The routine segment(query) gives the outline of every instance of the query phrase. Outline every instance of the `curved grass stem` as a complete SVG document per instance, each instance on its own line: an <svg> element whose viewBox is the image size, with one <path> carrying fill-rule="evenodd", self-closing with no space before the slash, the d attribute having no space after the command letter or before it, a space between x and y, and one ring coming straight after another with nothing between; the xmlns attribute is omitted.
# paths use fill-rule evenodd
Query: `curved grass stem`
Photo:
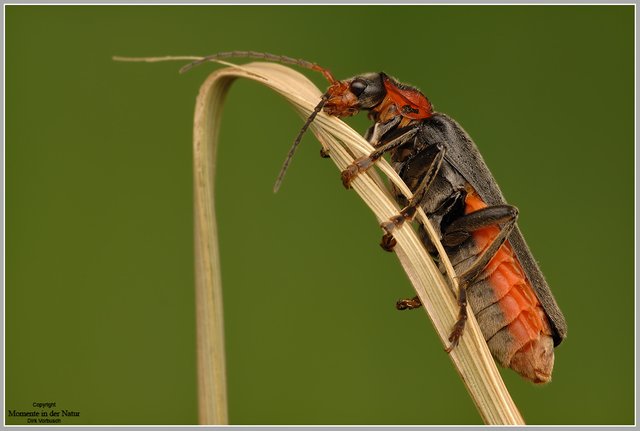
<svg viewBox="0 0 640 431"><path fill-rule="evenodd" d="M194 155L195 242L199 401L201 424L227 424L227 407L221 285L214 197L214 185L216 156L221 109L229 87L235 79L243 78L255 80L279 93L306 119L321 98L321 92L303 75L287 67L272 63L260 62L225 68L211 74L202 85L196 103L194 126ZM448 281L436 267L410 224L405 224L393 232L397 241L396 254L415 289L444 347L448 346L448 336L457 318L458 306L451 286L456 286L453 270L424 212L420 209L417 216L438 248L447 273ZM469 318L460 344L448 355L486 424L525 424L502 380L473 314L469 308ZM357 157L371 153L373 149L365 139L340 120L320 112L310 127L339 169L343 170ZM352 187L370 208L380 222L386 221L400 210L374 169L353 179ZM382 173L409 198L411 193L389 164L381 158L376 164ZM159 61L184 58L162 57Z"/></svg>

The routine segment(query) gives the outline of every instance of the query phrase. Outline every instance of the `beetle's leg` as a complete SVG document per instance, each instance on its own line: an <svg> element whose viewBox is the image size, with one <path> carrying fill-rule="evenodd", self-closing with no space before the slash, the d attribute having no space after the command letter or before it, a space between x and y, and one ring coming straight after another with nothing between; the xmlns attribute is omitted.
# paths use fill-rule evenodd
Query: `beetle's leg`
<svg viewBox="0 0 640 431"><path fill-rule="evenodd" d="M436 229L440 229L443 217L453 211L461 204L464 206L464 201L467 194L465 190L457 190L450 195L435 212L429 214L429 219ZM424 226L420 225L418 232L421 240L437 267L440 267L440 256L428 233ZM412 310L421 306L420 298L416 297L409 299L402 299L396 302L396 309L401 310ZM386 236L382 237L384 243Z"/></svg>
<svg viewBox="0 0 640 431"><path fill-rule="evenodd" d="M458 189L451 194L434 212L430 212L428 215L429 220L436 231L437 232L441 232L443 228L442 224L445 217L450 220L452 215L460 214L460 211L464 209L467 192L463 189ZM418 234L421 241L429 253L434 259L439 257L439 253L436 246L433 243L429 234L424 226L420 225L418 228Z"/></svg>
<svg viewBox="0 0 640 431"><path fill-rule="evenodd" d="M459 310L458 317L453 329L448 339L452 344L444 350L449 353L457 346L461 337L463 333L467 318L468 318L467 308L466 293L466 284L459 282L459 289L457 301L458 302Z"/></svg>
<svg viewBox="0 0 640 431"><path fill-rule="evenodd" d="M378 125L378 123L374 123L373 125L368 128L363 136L365 140L366 140L370 143L372 143L372 138L375 131Z"/></svg>
<svg viewBox="0 0 640 431"><path fill-rule="evenodd" d="M458 245L470 237L473 231L502 223L503 224L499 232L489 245L465 272L458 276L459 293L458 298L459 312L458 319L449 337L451 344L445 351L450 352L458 343L462 335L467 318L466 288L475 281L487 266L505 241L515 225L518 214L517 208L510 205L498 205L481 209L465 215L455 220L444 231L442 244L449 247Z"/></svg>
<svg viewBox="0 0 640 431"><path fill-rule="evenodd" d="M397 301L396 305L396 309L398 310L402 310L413 309L418 308L422 306L422 304L418 296L413 297L415 298L409 299L404 299Z"/></svg>
<svg viewBox="0 0 640 431"><path fill-rule="evenodd" d="M392 251L396 243L393 237L392 232L395 228L399 227L406 221L412 220L415 215L417 209L424 200L430 186L433 182L440 168L446 152L444 145L438 145L438 151L435 156L424 177L407 205L401 210L400 214L394 216L387 221L382 223L381 226L386 232L381 241L381 247L387 251Z"/></svg>
<svg viewBox="0 0 640 431"><path fill-rule="evenodd" d="M384 143L384 140L382 141L383 136L387 134L390 130L399 124L401 120L401 116L397 116L385 122L381 123L377 123L377 122L368 129L365 134L364 137L371 145L377 148Z"/></svg>
<svg viewBox="0 0 640 431"><path fill-rule="evenodd" d="M384 123L376 123L367 129L364 135L365 140L367 140L372 146L377 147L380 145L380 141L381 137L387 133L400 122L402 116L397 116L388 121ZM329 152L323 148L320 151L320 156L323 158L329 158L330 156Z"/></svg>
<svg viewBox="0 0 640 431"><path fill-rule="evenodd" d="M360 173L364 172L368 169L387 152L404 144L414 137L418 130L418 126L412 126L402 129L397 129L397 133L392 133L392 136L385 138L376 149L367 156L363 157L357 159L344 170L341 175L343 184L347 189L350 188L351 181Z"/></svg>
<svg viewBox="0 0 640 431"><path fill-rule="evenodd" d="M451 195L435 212L429 214L429 220L440 230L441 221L444 216L454 210L460 203L463 205L467 193L463 190L458 190ZM419 229L419 235L421 240L434 260L437 261L437 266L440 266L440 259L436 248L433 244L425 228L421 225ZM419 308L422 304L417 296L411 299L404 299L397 302L395 307L399 310L412 309Z"/></svg>

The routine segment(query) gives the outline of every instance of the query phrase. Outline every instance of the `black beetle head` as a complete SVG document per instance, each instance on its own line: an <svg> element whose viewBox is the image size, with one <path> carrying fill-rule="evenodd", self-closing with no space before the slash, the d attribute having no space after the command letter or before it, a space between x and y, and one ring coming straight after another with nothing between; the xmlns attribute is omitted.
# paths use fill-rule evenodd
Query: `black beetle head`
<svg viewBox="0 0 640 431"><path fill-rule="evenodd" d="M384 99L386 92L381 73L369 73L357 76L356 76L348 80L350 92L354 94L357 98L360 109L370 109L376 106Z"/></svg>

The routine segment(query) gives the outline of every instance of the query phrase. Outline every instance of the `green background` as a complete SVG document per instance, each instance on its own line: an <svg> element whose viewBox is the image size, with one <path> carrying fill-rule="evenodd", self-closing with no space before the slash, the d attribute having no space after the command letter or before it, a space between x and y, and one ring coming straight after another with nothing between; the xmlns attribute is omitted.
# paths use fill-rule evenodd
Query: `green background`
<svg viewBox="0 0 640 431"><path fill-rule="evenodd" d="M634 162L634 10L632 6L495 7L336 7L8 6L6 16L6 409L29 410L33 402L56 401L57 407L80 411L82 416L65 424L191 424L197 422L194 301L191 145L193 107L199 84L216 65L206 65L183 76L176 73L182 63L140 64L111 62L111 56L203 55L225 50L248 49L305 58L330 68L338 78L382 70L425 91L437 110L454 116L474 138L509 201L520 209L521 227L567 318L570 336L557 350L553 383L537 388L507 369L501 372L526 421L532 424L631 424L634 420L633 166ZM481 420L423 311L396 313L393 303L413 291L396 258L377 247L381 232L371 213L352 191L344 191L333 163L318 157L319 144L307 134L279 195L270 191L282 161L302 122L284 100L256 83L242 81L233 85L224 112L217 185L227 345L230 423L235 424L478 424ZM349 123L363 132L369 122L363 114ZM320 87L327 87L320 74L308 73ZM6 418L8 424L25 423L24 419Z"/></svg>

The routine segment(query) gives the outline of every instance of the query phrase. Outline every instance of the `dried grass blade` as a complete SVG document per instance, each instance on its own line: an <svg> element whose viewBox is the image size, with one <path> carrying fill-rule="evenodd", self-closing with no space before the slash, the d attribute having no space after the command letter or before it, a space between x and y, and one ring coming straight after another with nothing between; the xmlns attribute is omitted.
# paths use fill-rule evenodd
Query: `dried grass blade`
<svg viewBox="0 0 640 431"><path fill-rule="evenodd" d="M234 79L241 78L256 80L284 96L303 117L309 115L322 94L307 78L292 69L276 64L260 62L219 70L210 75L203 84L197 99L194 126L194 171L196 282L199 398L200 424L227 424L227 408L221 285L215 217L214 191L215 159L221 109L227 90ZM472 312L460 344L449 356L486 424L524 424L523 419L505 387ZM416 234L409 226L405 225L393 233L398 242L396 253L445 347L457 315L457 305L450 287L429 257ZM368 153L373 149L359 134L338 119L320 113L311 128L338 167L343 170L356 156ZM374 170L354 179L353 187L374 213L379 221L386 220L399 210ZM383 173L409 197L410 192L386 161L382 160L377 165ZM424 213L420 211L418 216L433 237L434 233ZM448 276L453 277L453 271L445 256ZM155 61L178 58L162 58Z"/></svg>

